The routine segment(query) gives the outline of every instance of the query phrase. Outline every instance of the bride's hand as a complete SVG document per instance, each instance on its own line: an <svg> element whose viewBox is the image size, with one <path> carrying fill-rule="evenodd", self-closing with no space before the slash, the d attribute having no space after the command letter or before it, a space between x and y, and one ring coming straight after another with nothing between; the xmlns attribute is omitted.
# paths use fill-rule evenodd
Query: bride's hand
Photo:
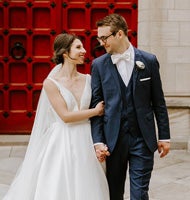
<svg viewBox="0 0 190 200"><path fill-rule="evenodd" d="M95 145L95 149L96 155L99 161L100 162L104 162L105 161L107 156L110 156L110 153L108 149L107 145L106 145L102 143L101 144L97 144Z"/></svg>
<svg viewBox="0 0 190 200"><path fill-rule="evenodd" d="M97 114L98 116L102 116L104 113L104 109L105 105L104 107L104 101L102 101L98 103L95 108L97 110Z"/></svg>

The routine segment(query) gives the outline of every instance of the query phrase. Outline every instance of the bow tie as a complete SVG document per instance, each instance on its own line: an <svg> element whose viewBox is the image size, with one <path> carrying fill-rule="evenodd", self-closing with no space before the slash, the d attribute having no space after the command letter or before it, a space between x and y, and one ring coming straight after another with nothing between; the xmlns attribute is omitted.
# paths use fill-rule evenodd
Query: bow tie
<svg viewBox="0 0 190 200"><path fill-rule="evenodd" d="M113 64L114 64L118 63L121 59L122 60L130 61L130 53L126 52L122 53L124 54L117 54L111 55L111 57Z"/></svg>

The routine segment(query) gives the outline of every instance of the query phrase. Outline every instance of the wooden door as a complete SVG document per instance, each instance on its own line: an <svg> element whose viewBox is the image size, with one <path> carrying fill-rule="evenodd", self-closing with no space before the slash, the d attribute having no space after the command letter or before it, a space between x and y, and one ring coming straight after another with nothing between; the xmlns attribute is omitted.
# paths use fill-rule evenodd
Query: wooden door
<svg viewBox="0 0 190 200"><path fill-rule="evenodd" d="M71 0L68 1L64 0L55 1L49 0L5 0L0 2L0 134L30 134L35 115L36 108L42 85L42 82L54 65L51 60L52 54L52 47L53 41L56 35L63 32L75 33L81 37L87 52L84 66L78 66L79 71L86 73L90 73L90 66L92 59L104 53L104 49L100 48L96 38L96 28L95 24L97 20L107 15L115 12L124 16L128 23L129 29L129 38L133 45L137 47L137 0L110 0L106 1L96 0L83 1Z"/></svg>

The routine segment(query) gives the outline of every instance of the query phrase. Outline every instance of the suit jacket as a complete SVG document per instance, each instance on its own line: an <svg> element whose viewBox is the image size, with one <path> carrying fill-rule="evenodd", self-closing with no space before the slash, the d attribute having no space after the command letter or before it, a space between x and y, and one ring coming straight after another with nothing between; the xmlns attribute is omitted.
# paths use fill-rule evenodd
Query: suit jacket
<svg viewBox="0 0 190 200"><path fill-rule="evenodd" d="M162 87L159 70L159 64L155 55L134 48L135 52L135 62L140 61L144 63L145 67L144 69L138 69L135 63L133 74L133 97L138 123L143 137L149 149L153 152L157 149L157 138L155 126L155 119L156 119L158 130L158 139L170 139L169 122L168 115L163 92ZM105 54L97 58L93 61L91 71L92 78L91 82L92 90L92 94L91 107L93 107L99 102L103 100L105 103L105 115L101 117L92 117L91 122L92 135L94 143L101 142L106 143L108 147L110 152L112 152L116 144L119 132L121 115L122 103L121 90L117 74L115 70L115 65L112 63L110 54Z"/></svg>

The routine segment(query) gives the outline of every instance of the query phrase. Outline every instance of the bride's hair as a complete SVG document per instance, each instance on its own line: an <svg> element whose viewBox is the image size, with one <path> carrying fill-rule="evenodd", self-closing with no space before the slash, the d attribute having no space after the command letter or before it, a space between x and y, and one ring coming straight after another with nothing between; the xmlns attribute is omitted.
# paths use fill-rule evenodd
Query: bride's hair
<svg viewBox="0 0 190 200"><path fill-rule="evenodd" d="M63 54L67 52L69 53L70 51L71 46L75 39L80 39L76 36L77 35L64 33L62 34L57 35L54 41L53 47L54 51L54 54L52 58L53 62L57 64L64 63L64 59Z"/></svg>

